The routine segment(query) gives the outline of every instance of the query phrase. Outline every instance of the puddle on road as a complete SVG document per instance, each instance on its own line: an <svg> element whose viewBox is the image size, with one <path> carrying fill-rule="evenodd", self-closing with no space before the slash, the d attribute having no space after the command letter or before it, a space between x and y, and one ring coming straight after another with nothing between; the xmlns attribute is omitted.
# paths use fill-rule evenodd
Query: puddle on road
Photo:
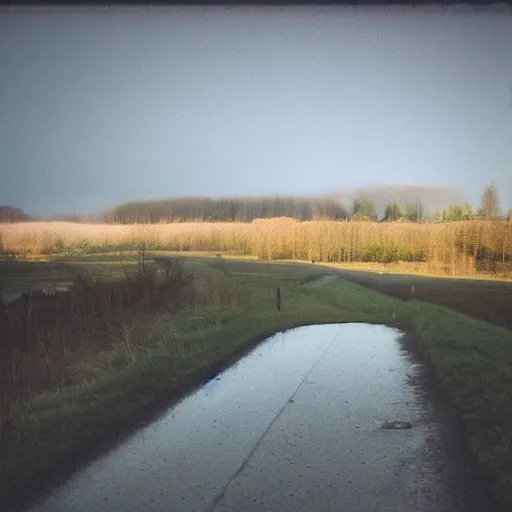
<svg viewBox="0 0 512 512"><path fill-rule="evenodd" d="M433 427L425 421L424 404L420 391L410 382L420 369L400 346L399 331L387 327L359 324L344 324L303 327L274 335L227 371L211 377L203 387L72 478L64 486L32 508L32 512L88 512L95 510L161 511L294 510L457 510L452 508L429 508L437 500L453 501L438 474L439 467L425 455ZM408 422L412 428L386 430L382 426L394 422Z"/></svg>

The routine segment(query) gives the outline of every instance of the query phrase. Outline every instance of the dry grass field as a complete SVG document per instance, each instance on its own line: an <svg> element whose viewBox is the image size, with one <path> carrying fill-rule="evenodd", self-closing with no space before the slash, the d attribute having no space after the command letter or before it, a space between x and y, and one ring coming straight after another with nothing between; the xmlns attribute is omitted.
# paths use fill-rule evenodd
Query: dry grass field
<svg viewBox="0 0 512 512"><path fill-rule="evenodd" d="M400 265L420 274L473 277L481 275L503 279L512 277L512 223L504 221L467 221L435 224L314 221L301 222L288 218L256 220L249 224L196 222L186 223L117 225L53 222L0 224L0 252L20 257L41 254L47 255L56 254L68 255L119 252L140 249L188 252L193 251L215 251L237 255L251 255L263 260L280 260L285 259L334 263L379 263L387 268Z"/></svg>

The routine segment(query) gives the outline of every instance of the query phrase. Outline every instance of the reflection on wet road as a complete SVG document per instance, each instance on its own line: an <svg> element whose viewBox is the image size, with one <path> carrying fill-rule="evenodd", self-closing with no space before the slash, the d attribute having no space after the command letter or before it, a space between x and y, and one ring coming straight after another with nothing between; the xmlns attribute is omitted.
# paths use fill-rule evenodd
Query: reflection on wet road
<svg viewBox="0 0 512 512"><path fill-rule="evenodd" d="M432 405L413 379L422 369L412 361L398 340L400 332L386 327L357 324L302 327L275 335L229 370L214 378L159 419L74 476L62 487L32 508L32 512L149 511L219 512L236 511L457 511L482 510L474 483L461 486L451 480L458 461L453 461L443 448L442 427L432 413Z"/></svg>

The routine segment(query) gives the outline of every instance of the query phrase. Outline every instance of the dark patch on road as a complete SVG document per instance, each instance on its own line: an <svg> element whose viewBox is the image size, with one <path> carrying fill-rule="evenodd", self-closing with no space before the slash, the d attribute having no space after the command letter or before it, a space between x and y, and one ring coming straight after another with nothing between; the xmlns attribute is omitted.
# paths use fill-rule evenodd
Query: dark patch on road
<svg viewBox="0 0 512 512"><path fill-rule="evenodd" d="M412 428L412 424L410 422L397 420L398 421L385 422L381 427L382 429L393 430L404 430Z"/></svg>

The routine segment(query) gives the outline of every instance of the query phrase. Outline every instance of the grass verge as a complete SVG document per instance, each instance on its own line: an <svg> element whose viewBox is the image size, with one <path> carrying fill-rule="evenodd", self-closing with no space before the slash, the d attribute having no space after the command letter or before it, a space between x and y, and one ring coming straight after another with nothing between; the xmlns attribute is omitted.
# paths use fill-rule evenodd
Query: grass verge
<svg viewBox="0 0 512 512"><path fill-rule="evenodd" d="M144 334L133 340L121 340L108 349L81 363L76 372L82 376L80 383L51 394L40 395L17 410L17 432L25 441L14 445L16 450L0 447L0 495L8 498L16 495L28 481L119 432L119 427L137 417L144 411L179 397L202 382L210 374L220 370L270 334L299 325L336 322L367 322L394 326L414 335L418 350L432 369L446 397L458 412L472 452L501 502L508 506L512 506L512 405L508 397L512 389L512 332L484 323L439 306L418 301L404 302L342 279L314 280L327 272L325 268L238 261L234 262L210 260L194 266L198 279L214 276L220 280L228 280L233 290L244 290L239 299L224 307L203 305L175 314L163 313L137 319L137 330ZM283 311L276 310L275 290L278 285L283 289Z"/></svg>
<svg viewBox="0 0 512 512"><path fill-rule="evenodd" d="M344 269L338 269L344 279L357 283L390 296L404 300L415 299L447 307L476 319L512 330L512 317L511 313L512 297L512 282L492 280L475 280L441 277L441 278L402 274L381 274L377 273Z"/></svg>

